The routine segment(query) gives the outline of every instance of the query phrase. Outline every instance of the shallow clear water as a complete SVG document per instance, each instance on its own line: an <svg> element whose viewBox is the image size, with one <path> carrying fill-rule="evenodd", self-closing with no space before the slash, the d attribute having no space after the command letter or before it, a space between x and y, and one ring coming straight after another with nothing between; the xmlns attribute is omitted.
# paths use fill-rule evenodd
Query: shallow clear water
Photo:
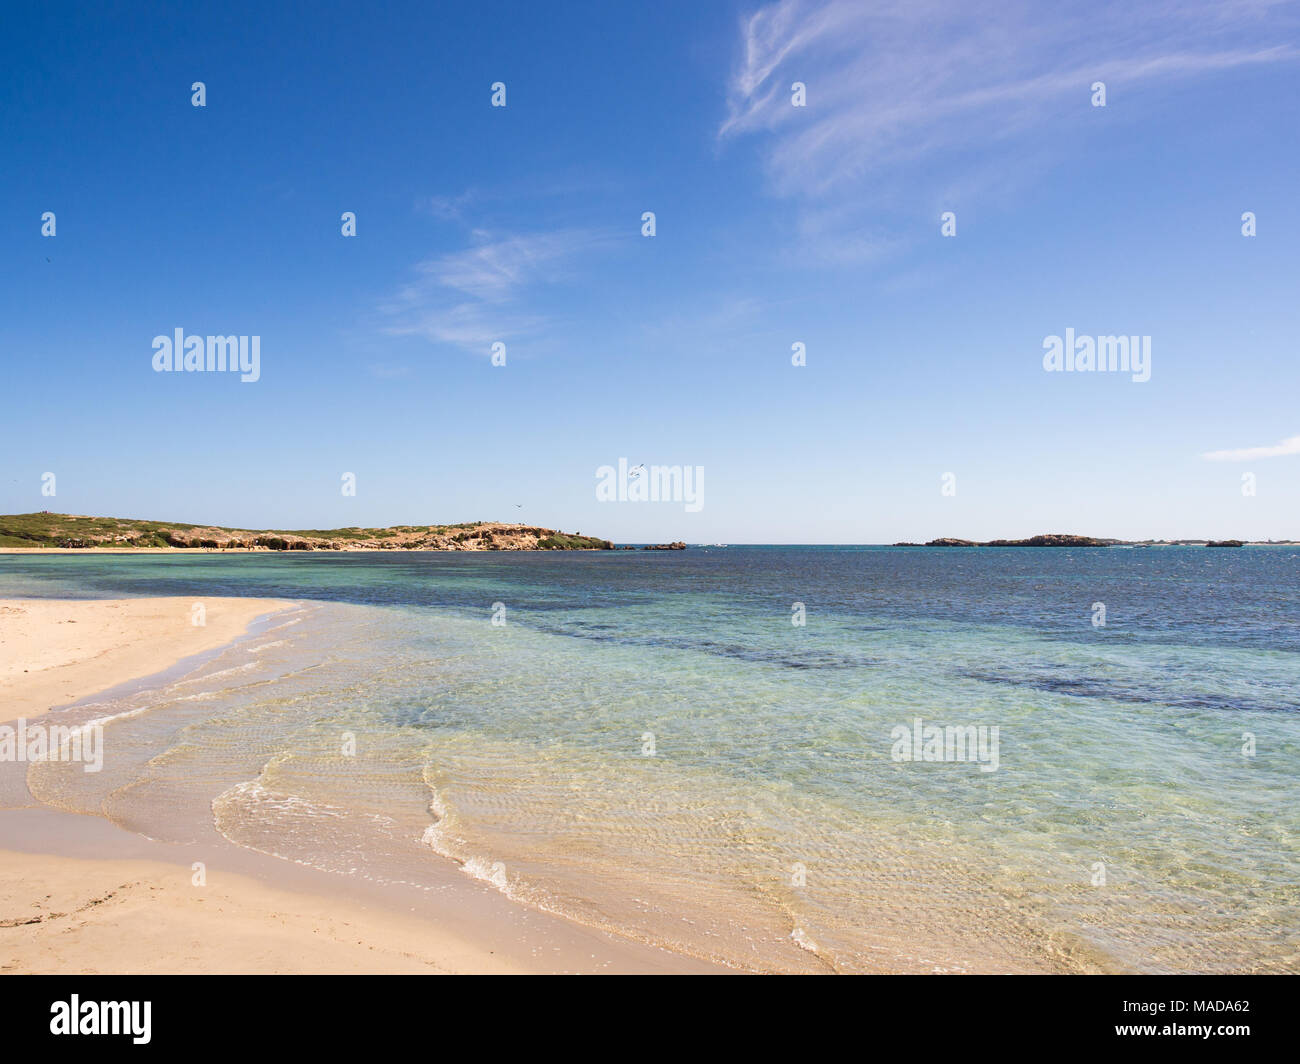
<svg viewBox="0 0 1300 1064"><path fill-rule="evenodd" d="M105 770L96 776L54 764L32 767L25 782L38 801L106 816L153 837L188 838L211 823L233 842L333 871L419 885L439 853L522 900L656 943L743 966L787 971L978 970L1300 971L1300 551L1290 548L1083 549L729 548L667 553L543 554L0 556L0 596L259 595L296 599L304 606L165 687L116 695L69 714L107 717ZM891 731L919 719L938 725L998 727L996 772L969 761L897 761ZM804 603L806 625L792 625L793 603ZM1105 603L1106 626L1094 627L1094 603Z"/></svg>

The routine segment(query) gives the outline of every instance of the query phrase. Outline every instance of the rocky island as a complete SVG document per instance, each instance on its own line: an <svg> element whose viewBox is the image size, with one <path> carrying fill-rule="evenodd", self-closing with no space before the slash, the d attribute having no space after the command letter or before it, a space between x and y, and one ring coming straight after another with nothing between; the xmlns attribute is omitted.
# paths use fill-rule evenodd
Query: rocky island
<svg viewBox="0 0 1300 1064"><path fill-rule="evenodd" d="M898 542L891 545L898 547L1127 547L1173 546L1240 547L1248 545L1297 545L1292 541L1274 541L1258 542L1233 539L1225 540L1155 540L1133 541L1068 534L1042 534L1024 539L981 541L945 537L932 540L922 544L911 542Z"/></svg>
<svg viewBox="0 0 1300 1064"><path fill-rule="evenodd" d="M1001 539L984 542L946 537L929 541L924 544L905 542L895 543L894 546L963 547L1099 547L1119 544L1122 541L1069 534L1042 534L1025 539L1011 540Z"/></svg>

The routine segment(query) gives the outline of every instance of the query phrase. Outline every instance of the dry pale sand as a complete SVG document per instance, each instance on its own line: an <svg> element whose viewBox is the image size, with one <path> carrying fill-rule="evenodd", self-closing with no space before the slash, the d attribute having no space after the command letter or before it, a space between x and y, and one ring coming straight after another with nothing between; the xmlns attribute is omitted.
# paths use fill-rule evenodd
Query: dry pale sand
<svg viewBox="0 0 1300 1064"><path fill-rule="evenodd" d="M241 635L255 618L293 605L279 600L213 597L100 600L0 600L0 722L38 716L54 707L68 704L121 683L159 673L183 658L221 647ZM203 625L193 624L196 602L203 607Z"/></svg>
<svg viewBox="0 0 1300 1064"><path fill-rule="evenodd" d="M431 861L428 892L401 892L384 885L323 872L222 843L166 844L134 835L100 818L40 808L0 811L0 974L37 973L53 974L508 973L709 973L725 969L601 932L520 905L459 872L449 862ZM196 880L195 861L203 862L202 881Z"/></svg>
<svg viewBox="0 0 1300 1064"><path fill-rule="evenodd" d="M68 974L409 973L467 972L502 973L522 970L505 961L498 961L486 948L463 942L416 918L370 909L335 898L314 897L269 886L247 877L213 870L199 886L190 867L147 860L94 860L0 851L0 973Z"/></svg>
<svg viewBox="0 0 1300 1064"><path fill-rule="evenodd" d="M124 830L105 819L50 809L31 798L27 808L0 809L0 973L307 973L710 972L713 966L523 907L432 855L423 890L398 889L319 871L233 846L217 834L185 845L157 842ZM163 672L184 658L237 639L253 619L293 604L267 599L205 599L206 626L191 625L192 598L104 601L0 600L0 721L34 715L126 682ZM203 864L203 882L195 882L194 862ZM18 764L0 764L0 770L23 770Z"/></svg>

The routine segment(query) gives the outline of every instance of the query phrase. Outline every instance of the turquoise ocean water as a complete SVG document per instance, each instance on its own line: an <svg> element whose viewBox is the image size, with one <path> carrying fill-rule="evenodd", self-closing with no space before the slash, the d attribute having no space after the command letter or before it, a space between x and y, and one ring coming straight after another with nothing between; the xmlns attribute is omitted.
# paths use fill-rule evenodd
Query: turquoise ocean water
<svg viewBox="0 0 1300 1064"><path fill-rule="evenodd" d="M39 803L104 816L142 835L184 841L211 824L234 843L331 871L420 887L431 861L448 859L521 901L636 938L749 969L786 971L1300 971L1300 551L1294 548L994 549L727 547L680 552L271 555L0 556L0 597L271 596L300 602L234 646L149 686L108 693L61 715L105 721L105 769L95 775L48 763L0 784L0 804ZM997 771L963 760L898 760L894 729L937 726L997 728Z"/></svg>

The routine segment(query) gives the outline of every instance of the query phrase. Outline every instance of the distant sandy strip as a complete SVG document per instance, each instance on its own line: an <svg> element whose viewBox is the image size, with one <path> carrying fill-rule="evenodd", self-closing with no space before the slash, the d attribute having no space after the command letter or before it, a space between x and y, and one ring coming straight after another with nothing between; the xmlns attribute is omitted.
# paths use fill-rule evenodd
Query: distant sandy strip
<svg viewBox="0 0 1300 1064"><path fill-rule="evenodd" d="M186 657L221 647L243 634L255 618L292 606L291 602L269 599L200 597L99 600L0 600L0 723L22 717L31 718L122 683L160 673ZM201 604L203 625L194 624L196 602Z"/></svg>
<svg viewBox="0 0 1300 1064"><path fill-rule="evenodd" d="M251 550L243 548L237 549L191 547L98 547L93 548L37 547L0 547L0 555L65 554L109 555L146 554L225 554L258 554L287 553L272 551L268 548L259 548ZM323 553L337 553L332 551Z"/></svg>

